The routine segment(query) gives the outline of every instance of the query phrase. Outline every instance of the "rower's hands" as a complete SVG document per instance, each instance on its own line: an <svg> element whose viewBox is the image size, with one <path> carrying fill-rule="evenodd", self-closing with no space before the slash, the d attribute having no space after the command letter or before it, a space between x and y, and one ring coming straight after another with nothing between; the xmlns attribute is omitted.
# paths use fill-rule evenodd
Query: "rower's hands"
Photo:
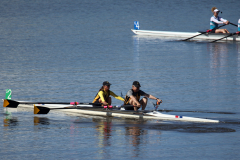
<svg viewBox="0 0 240 160"><path fill-rule="evenodd" d="M161 99L157 99L157 104L163 103L162 102L162 100Z"/></svg>
<svg viewBox="0 0 240 160"><path fill-rule="evenodd" d="M227 21L225 22L223 23L227 25L231 22Z"/></svg>
<svg viewBox="0 0 240 160"><path fill-rule="evenodd" d="M140 108L141 106L140 102L137 106L136 104L136 107Z"/></svg>
<svg viewBox="0 0 240 160"><path fill-rule="evenodd" d="M108 103L104 101L104 102L101 103L105 106L108 106Z"/></svg>

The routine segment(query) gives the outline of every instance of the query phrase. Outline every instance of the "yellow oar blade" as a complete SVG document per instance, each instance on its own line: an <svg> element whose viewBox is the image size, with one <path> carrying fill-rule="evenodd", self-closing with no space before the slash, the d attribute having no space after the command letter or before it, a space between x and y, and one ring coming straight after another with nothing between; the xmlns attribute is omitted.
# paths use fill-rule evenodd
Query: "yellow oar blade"
<svg viewBox="0 0 240 160"><path fill-rule="evenodd" d="M37 106L34 105L34 114L46 114L51 110L49 108Z"/></svg>
<svg viewBox="0 0 240 160"><path fill-rule="evenodd" d="M10 104L7 99L4 99L3 106L4 107L6 107Z"/></svg>
<svg viewBox="0 0 240 160"><path fill-rule="evenodd" d="M19 104L19 102L12 100L4 99L3 106L3 107L16 108L17 108L17 107Z"/></svg>

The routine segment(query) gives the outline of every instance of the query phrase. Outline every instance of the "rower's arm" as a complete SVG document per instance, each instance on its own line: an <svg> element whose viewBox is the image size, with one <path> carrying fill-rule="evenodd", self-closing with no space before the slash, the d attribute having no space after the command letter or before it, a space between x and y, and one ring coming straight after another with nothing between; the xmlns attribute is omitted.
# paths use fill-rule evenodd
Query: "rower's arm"
<svg viewBox="0 0 240 160"><path fill-rule="evenodd" d="M227 22L227 20L225 19L221 18L219 19L223 22Z"/></svg>
<svg viewBox="0 0 240 160"><path fill-rule="evenodd" d="M148 98L156 100L161 103L162 103L162 100L158 98L156 98L156 97L149 94L145 94L144 96Z"/></svg>
<svg viewBox="0 0 240 160"><path fill-rule="evenodd" d="M225 19L221 18L219 19L225 24L229 24L229 21Z"/></svg>
<svg viewBox="0 0 240 160"><path fill-rule="evenodd" d="M125 100L121 97L116 95L114 92L110 91L110 95L119 100L123 101Z"/></svg>
<svg viewBox="0 0 240 160"><path fill-rule="evenodd" d="M103 91L100 91L98 94L102 102L105 102L104 95L103 96Z"/></svg>
<svg viewBox="0 0 240 160"><path fill-rule="evenodd" d="M212 21L218 24L223 24L224 22L225 21L219 21L215 18L211 18L211 22ZM224 19L223 20L225 19L222 18L220 18L220 20Z"/></svg>

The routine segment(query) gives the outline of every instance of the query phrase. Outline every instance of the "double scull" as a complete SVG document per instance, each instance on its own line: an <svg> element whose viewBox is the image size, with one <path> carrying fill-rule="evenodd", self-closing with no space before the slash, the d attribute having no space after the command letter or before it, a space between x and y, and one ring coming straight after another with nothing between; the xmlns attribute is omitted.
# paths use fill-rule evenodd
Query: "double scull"
<svg viewBox="0 0 240 160"><path fill-rule="evenodd" d="M190 117L177 115L171 115L159 112L160 111L155 110L137 111L132 111L126 110L125 111L124 106L115 106L111 108L104 108L100 106L95 106L91 104L87 103L83 104L79 104L75 103L74 105L63 103L65 104L58 104L54 102L54 103L49 104L45 103L39 104L35 102L7 100L5 98L4 103L4 107L16 108L19 104L19 107L23 107L34 108L34 114L47 114L50 110L54 110L59 111L71 113L77 113L89 115L102 116L108 116L125 118L138 119L144 119L149 120L153 119L158 120L179 121L192 122L196 122L219 123L219 120L216 120L201 118ZM16 103L11 103L14 102ZM31 104L33 105L28 105Z"/></svg>

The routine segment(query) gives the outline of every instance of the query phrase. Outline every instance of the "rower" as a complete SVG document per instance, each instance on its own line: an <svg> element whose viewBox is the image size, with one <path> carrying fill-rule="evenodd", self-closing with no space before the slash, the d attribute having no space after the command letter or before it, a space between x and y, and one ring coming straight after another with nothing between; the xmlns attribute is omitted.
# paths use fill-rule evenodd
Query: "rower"
<svg viewBox="0 0 240 160"><path fill-rule="evenodd" d="M142 110L144 110L146 108L148 100L148 98L156 100L160 103L162 103L162 100L151 95L144 92L145 91L140 90L141 85L140 84L138 81L134 81L132 85L132 89L130 89L127 93L125 97L124 105L132 105L135 107L125 107L125 110L133 110L137 111L142 105ZM140 101L140 96L145 96L141 99Z"/></svg>
<svg viewBox="0 0 240 160"><path fill-rule="evenodd" d="M212 33L228 33L230 32L226 29L216 29L218 28L218 24L229 24L229 21L226 20L218 16L218 14L220 11L215 7L214 6L211 10L213 13L213 15L210 19L210 28L212 31Z"/></svg>
<svg viewBox="0 0 240 160"><path fill-rule="evenodd" d="M110 95L119 100L124 101L124 99L122 97L118 96L113 92L108 89L110 89L110 85L111 85L108 81L104 81L103 84L103 86L102 86L97 94L94 99L92 103L102 103L103 106L107 106L111 105L111 99Z"/></svg>
<svg viewBox="0 0 240 160"><path fill-rule="evenodd" d="M238 30L240 33L240 18L238 21Z"/></svg>

